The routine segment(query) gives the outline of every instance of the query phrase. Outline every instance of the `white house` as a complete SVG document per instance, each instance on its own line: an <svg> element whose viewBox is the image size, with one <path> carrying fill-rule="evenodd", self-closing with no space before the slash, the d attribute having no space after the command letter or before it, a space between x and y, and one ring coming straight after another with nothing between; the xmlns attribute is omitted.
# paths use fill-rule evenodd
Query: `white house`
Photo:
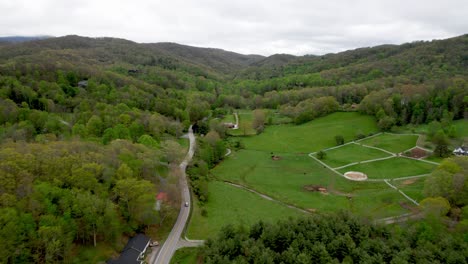
<svg viewBox="0 0 468 264"><path fill-rule="evenodd" d="M468 147L461 146L456 148L455 149L453 152L455 155L460 156L468 156Z"/></svg>

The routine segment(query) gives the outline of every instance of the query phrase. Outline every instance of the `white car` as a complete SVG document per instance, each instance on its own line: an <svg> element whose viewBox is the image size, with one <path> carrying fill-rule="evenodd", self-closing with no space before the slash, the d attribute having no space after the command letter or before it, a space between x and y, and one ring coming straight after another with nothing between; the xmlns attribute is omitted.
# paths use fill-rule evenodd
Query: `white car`
<svg viewBox="0 0 468 264"><path fill-rule="evenodd" d="M187 202L185 202L184 205L185 207L189 207L189 203Z"/></svg>

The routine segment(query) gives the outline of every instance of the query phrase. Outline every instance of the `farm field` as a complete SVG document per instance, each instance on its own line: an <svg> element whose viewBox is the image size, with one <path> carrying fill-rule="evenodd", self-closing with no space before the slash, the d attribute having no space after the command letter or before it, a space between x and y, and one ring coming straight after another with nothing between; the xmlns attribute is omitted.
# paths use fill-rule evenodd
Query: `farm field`
<svg viewBox="0 0 468 264"><path fill-rule="evenodd" d="M205 239L228 223L245 225L259 219L275 219L303 214L300 211L286 207L283 203L295 206L307 210L312 213L345 210L373 219L395 216L411 212L415 205L399 192L388 185L382 180L430 173L436 165L412 159L397 157L353 165L337 170L342 174L348 171L361 171L367 174L370 179L376 179L381 181L351 181L334 172L310 157L309 153L336 146L335 135L342 135L347 143L354 140L358 134L376 134L377 128L373 117L352 113L336 113L320 118L299 126L295 126L291 124L270 126L260 135L241 137L246 149L234 151L221 163L210 171L212 180L209 184L209 200L203 207L207 212L207 216L202 216L200 206L195 202L191 221L186 235L192 239ZM416 145L417 135L380 134L358 142L341 146L325 151L326 157L322 161L332 167L340 167L351 163L391 157L390 153L381 150L360 145L364 144L383 149L392 153L404 151ZM421 201L424 182L424 178L411 181L390 181L398 188L417 201ZM273 198L281 203L266 200L258 194L229 185L228 182L232 182Z"/></svg>
<svg viewBox="0 0 468 264"><path fill-rule="evenodd" d="M209 201L203 206L207 211L207 216L201 216L201 210L195 201L192 215L187 232L187 237L194 239L205 239L219 232L221 227L230 224L248 226L260 220L273 221L283 218L299 216L304 214L295 209L289 208L276 202L267 200L255 194L219 181L209 182Z"/></svg>
<svg viewBox="0 0 468 264"><path fill-rule="evenodd" d="M346 165L350 163L368 160L387 157L391 154L376 149L368 148L361 146L357 144L349 144L338 148L325 151L326 156L323 160L326 164L332 167L337 167Z"/></svg>
<svg viewBox="0 0 468 264"><path fill-rule="evenodd" d="M324 117L318 118L310 122L300 125L294 125L290 124L271 126L267 127L263 133L257 136L245 138L244 142L247 149L261 150L269 152L296 153L308 153L331 147L336 145L335 136L342 135L347 143L352 140L359 134L367 135L378 131L374 117L360 114L355 112L337 112Z"/></svg>
<svg viewBox="0 0 468 264"><path fill-rule="evenodd" d="M377 136L366 139L359 141L360 144L371 146L384 149L393 153L399 153L409 149L416 146L417 138L418 140L418 135L404 135L392 134L384 133L386 134L381 134Z"/></svg>
<svg viewBox="0 0 468 264"><path fill-rule="evenodd" d="M238 136L249 136L256 135L256 131L252 128L253 115L251 110L237 110L239 121L239 129L234 130L229 128L228 133L229 135ZM223 122L228 122L235 123L235 118L233 114L228 114L223 120Z"/></svg>
<svg viewBox="0 0 468 264"><path fill-rule="evenodd" d="M340 173L344 173L348 171L358 171L367 174L369 179L389 179L426 174L431 172L435 167L435 165L416 160L405 158L396 157L389 159L383 160L367 163L354 165L338 170Z"/></svg>

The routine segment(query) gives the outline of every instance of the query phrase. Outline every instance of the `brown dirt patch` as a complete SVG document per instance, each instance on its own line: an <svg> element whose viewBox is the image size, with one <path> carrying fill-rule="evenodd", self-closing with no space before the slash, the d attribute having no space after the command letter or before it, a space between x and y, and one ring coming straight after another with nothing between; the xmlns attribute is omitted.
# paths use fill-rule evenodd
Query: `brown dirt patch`
<svg viewBox="0 0 468 264"><path fill-rule="evenodd" d="M350 172L346 172L344 175L347 179L352 180L359 181L363 181L367 179L367 175L361 172L348 171Z"/></svg>
<svg viewBox="0 0 468 264"><path fill-rule="evenodd" d="M276 160L281 160L282 158L281 157L276 155L273 155L271 156L272 160L278 161Z"/></svg>
<svg viewBox="0 0 468 264"><path fill-rule="evenodd" d="M427 156L427 152L424 150L417 147L410 150L409 155L410 157L419 159L420 158Z"/></svg>
<svg viewBox="0 0 468 264"><path fill-rule="evenodd" d="M317 192L323 193L324 194L328 194L328 190L324 187L319 185L307 185L303 187L306 191Z"/></svg>
<svg viewBox="0 0 468 264"><path fill-rule="evenodd" d="M407 179L409 180L405 180L401 183L404 185L410 185L416 182L418 180L414 179Z"/></svg>

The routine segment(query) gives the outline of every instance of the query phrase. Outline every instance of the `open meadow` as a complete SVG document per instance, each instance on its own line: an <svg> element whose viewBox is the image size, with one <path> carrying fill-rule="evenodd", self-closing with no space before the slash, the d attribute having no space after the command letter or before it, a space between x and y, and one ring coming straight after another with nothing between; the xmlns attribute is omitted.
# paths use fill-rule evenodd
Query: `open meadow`
<svg viewBox="0 0 468 264"><path fill-rule="evenodd" d="M436 165L417 160L394 156L394 154L416 146L417 135L380 134L357 142L336 147L335 135L342 135L346 143L355 140L357 135L371 135L376 133L377 129L374 118L356 113L346 113L340 112L297 126L291 124L268 126L262 134L241 138L246 148L235 151L222 162L209 172L213 180L209 184L209 200L203 207L207 214L202 217L202 209L195 205L187 236L193 239L205 239L228 223L245 225L259 219L275 219L303 214L299 210L288 208L286 204L315 213L347 210L370 219L376 219L404 214L413 211L416 206L398 191L386 184L383 180L430 173ZM417 201L421 200L424 179L416 179L412 181L390 181ZM377 181L351 181L340 175L347 171L361 171ZM326 157L321 161L333 168L351 165L334 172L307 154L325 149ZM230 182L240 185L259 193L254 193L231 185ZM266 200L261 194L270 197L278 202ZM378 160L367 163L358 163L374 159Z"/></svg>

